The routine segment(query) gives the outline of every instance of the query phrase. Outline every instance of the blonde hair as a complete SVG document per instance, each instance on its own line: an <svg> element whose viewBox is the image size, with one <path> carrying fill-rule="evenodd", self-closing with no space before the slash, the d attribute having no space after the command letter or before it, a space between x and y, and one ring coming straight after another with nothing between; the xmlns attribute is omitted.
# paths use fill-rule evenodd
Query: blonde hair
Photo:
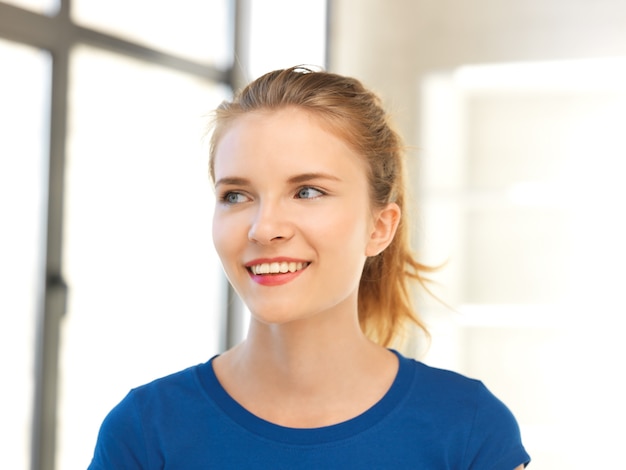
<svg viewBox="0 0 626 470"><path fill-rule="evenodd" d="M399 335L403 326L409 321L428 334L426 327L413 306L410 284L413 280L423 285L425 280L424 273L433 270L415 260L410 247L409 229L405 214L407 200L405 184L404 146L400 137L394 130L378 96L368 90L356 79L322 71L314 71L300 66L268 73L255 80L238 93L232 101L225 101L215 110L210 147L210 175L214 179L213 165L216 147L229 124L239 116L252 111L281 109L288 106L300 108L319 118L320 122L354 149L368 164L371 201L374 207L381 207L393 202L399 206L403 214L392 243L379 255L367 258L360 281L358 299L359 322L365 334L374 341L384 346L390 345Z"/></svg>

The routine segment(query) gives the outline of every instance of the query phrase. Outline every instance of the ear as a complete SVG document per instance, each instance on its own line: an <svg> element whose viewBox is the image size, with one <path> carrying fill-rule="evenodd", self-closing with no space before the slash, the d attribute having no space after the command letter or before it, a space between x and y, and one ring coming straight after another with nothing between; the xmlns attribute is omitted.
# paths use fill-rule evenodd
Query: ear
<svg viewBox="0 0 626 470"><path fill-rule="evenodd" d="M389 203L384 208L376 210L374 214L372 229L370 235L366 248L365 256L376 256L387 248L392 241L394 237L400 221L401 215L401 211L399 207L396 203Z"/></svg>

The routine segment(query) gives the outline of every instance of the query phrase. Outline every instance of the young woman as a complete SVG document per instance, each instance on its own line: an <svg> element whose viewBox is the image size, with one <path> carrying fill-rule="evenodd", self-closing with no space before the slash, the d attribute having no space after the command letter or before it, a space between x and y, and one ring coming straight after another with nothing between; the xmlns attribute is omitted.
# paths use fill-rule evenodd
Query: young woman
<svg viewBox="0 0 626 470"><path fill-rule="evenodd" d="M251 311L249 332L243 343L202 364L135 389L104 419L91 469L347 469L520 469L530 460L522 445L517 423L508 409L479 382L408 359L388 347L408 320L424 328L410 303L410 281L421 281L426 268L413 259L408 246L402 145L377 97L355 80L334 74L296 68L274 71L258 79L216 110L209 167L217 195L214 216L214 243L229 280Z"/></svg>

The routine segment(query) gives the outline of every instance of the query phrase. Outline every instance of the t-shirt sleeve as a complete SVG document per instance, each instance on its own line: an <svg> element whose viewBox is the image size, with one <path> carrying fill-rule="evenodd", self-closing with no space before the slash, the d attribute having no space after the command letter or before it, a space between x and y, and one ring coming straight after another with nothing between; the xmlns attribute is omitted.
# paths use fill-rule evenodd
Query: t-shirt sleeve
<svg viewBox="0 0 626 470"><path fill-rule="evenodd" d="M120 469L131 470L148 468L147 457L142 422L134 400L134 395L132 390L118 405L111 410L104 420L99 431L93 458L88 470L107 470Z"/></svg>
<svg viewBox="0 0 626 470"><path fill-rule="evenodd" d="M530 457L523 446L519 426L511 411L481 383L478 383L477 404L466 454L467 468L474 470L512 470L522 464L527 465L530 461Z"/></svg>

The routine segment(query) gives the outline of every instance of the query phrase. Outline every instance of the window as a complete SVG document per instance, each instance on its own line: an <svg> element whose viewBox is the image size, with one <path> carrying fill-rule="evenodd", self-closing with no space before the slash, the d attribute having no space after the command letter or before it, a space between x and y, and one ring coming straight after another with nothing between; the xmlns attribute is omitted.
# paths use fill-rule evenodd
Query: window
<svg viewBox="0 0 626 470"><path fill-rule="evenodd" d="M167 1L135 0L131 2L120 0L108 0L104 2L96 2L89 0L73 0L72 5L72 17L76 23L82 26L109 34L149 47L222 68L228 67L231 61L230 38L232 28L230 18L231 2L222 0L215 1L179 0L174 4Z"/></svg>
<svg viewBox="0 0 626 470"><path fill-rule="evenodd" d="M7 130L0 142L1 207L5 226L0 244L3 324L0 332L3 358L12 360L3 367L12 378L14 396L4 399L0 431L7 448L2 464L11 468L84 468L90 459L99 425L108 410L133 386L208 358L223 347L225 281L209 240L212 203L204 138L208 112L231 93L228 68L232 61L232 1L212 2L208 13L205 1L188 2L173 15L146 3L149 22L128 14L116 15L117 3L100 4L109 10L90 11L93 2L66 2L20 2L18 7L0 2L0 38L0 56L2 63L0 123ZM153 41L156 26L185 34L159 35L163 42ZM117 18L116 29L89 22L95 14L101 21ZM124 27L144 36L123 35Z"/></svg>
<svg viewBox="0 0 626 470"><path fill-rule="evenodd" d="M0 208L4 222L0 250L0 308L4 314L0 334L4 370L12 377L11 395L1 405L0 437L6 445L2 464L8 468L84 468L90 459L99 426L107 411L133 386L202 361L242 338L242 322L227 296L227 284L212 248L210 224L213 197L208 178L206 139L207 113L232 93L232 88L272 68L306 63L325 65L326 0L312 0L296 8L288 1L229 0L165 2L65 0L12 0L0 2L0 126L9 130L0 141ZM297 37L286 49L284 37Z"/></svg>
<svg viewBox="0 0 626 470"><path fill-rule="evenodd" d="M182 73L81 45L72 51L70 80L73 86L69 102L69 126L66 171L66 196L64 240L64 277L69 287L68 308L63 324L60 369L58 468L79 468L89 461L102 417L134 386L204 361L221 350L224 281L211 241L212 191L208 180L207 147L202 145L207 111L216 107L229 91L225 88Z"/></svg>

